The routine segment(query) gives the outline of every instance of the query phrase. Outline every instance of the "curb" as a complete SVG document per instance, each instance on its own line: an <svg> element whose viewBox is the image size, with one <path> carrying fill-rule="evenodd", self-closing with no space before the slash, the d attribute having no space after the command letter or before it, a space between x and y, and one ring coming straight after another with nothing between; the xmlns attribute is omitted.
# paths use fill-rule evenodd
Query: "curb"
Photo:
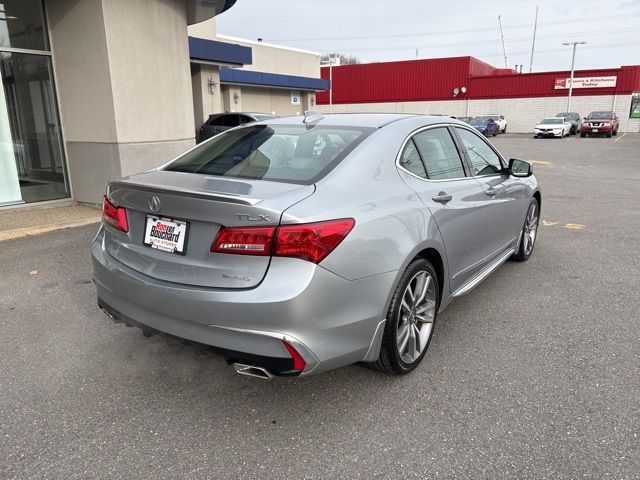
<svg viewBox="0 0 640 480"><path fill-rule="evenodd" d="M0 241L10 240L30 236L39 235L55 231L71 228L79 227L101 222L101 218L92 218L74 222L48 225L40 227L34 227L10 230L8 231L0 232Z"/></svg>

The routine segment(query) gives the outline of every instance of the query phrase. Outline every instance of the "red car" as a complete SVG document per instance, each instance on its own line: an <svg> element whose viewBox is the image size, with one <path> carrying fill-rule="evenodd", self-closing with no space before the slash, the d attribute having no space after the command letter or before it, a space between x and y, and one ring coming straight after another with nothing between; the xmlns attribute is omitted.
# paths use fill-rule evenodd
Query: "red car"
<svg viewBox="0 0 640 480"><path fill-rule="evenodd" d="M611 137L617 135L619 128L619 118L614 111L596 111L590 113L584 120L581 127L580 136L584 138L587 135L606 135L607 137Z"/></svg>

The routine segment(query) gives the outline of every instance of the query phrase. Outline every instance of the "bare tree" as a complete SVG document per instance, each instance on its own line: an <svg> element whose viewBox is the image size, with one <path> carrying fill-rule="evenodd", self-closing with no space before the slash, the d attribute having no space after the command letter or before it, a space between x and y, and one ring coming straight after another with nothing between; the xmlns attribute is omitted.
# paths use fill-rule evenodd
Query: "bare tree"
<svg viewBox="0 0 640 480"><path fill-rule="evenodd" d="M346 55L339 53L335 53L333 54L325 54L321 56L321 63L328 63L330 55L333 58L340 58L340 65L349 65L360 64L361 62L359 58L353 55Z"/></svg>

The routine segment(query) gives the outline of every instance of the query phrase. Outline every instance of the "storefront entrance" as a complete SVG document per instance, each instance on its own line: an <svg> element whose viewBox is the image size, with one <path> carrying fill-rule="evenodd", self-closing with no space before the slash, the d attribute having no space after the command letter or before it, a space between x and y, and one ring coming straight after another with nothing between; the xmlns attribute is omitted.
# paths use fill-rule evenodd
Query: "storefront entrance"
<svg viewBox="0 0 640 480"><path fill-rule="evenodd" d="M60 199L70 196L53 76L52 63L43 8L40 0L0 0L0 206Z"/></svg>

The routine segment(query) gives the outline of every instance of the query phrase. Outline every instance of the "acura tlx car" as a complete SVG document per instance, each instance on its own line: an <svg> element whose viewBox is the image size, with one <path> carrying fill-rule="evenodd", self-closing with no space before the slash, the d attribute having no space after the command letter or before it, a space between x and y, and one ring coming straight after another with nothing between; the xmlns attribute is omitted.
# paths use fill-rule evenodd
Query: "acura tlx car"
<svg viewBox="0 0 640 480"><path fill-rule="evenodd" d="M453 298L467 293L508 259L527 261L534 248L542 197L529 162L513 159L508 162L470 125L445 117L381 114L324 115L308 112L306 116L274 119L243 126L221 133L157 169L110 182L103 203L103 222L91 248L99 306L114 320L141 328L145 335L161 334L194 346L217 351L242 374L260 377L307 375L362 361L390 374L407 374L421 362L429 345L437 316ZM291 148L270 148L285 141Z"/></svg>

